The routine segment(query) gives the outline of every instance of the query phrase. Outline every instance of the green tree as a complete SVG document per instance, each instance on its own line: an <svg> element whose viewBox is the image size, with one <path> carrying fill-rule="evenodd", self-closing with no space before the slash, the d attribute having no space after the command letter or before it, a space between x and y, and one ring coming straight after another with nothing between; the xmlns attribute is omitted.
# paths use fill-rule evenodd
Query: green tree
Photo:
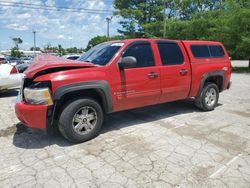
<svg viewBox="0 0 250 188"><path fill-rule="evenodd" d="M49 51L50 52L57 53L58 51L58 47L54 47L49 44L48 45L44 47L44 51Z"/></svg>
<svg viewBox="0 0 250 188"><path fill-rule="evenodd" d="M144 37L153 36L153 33L147 31L154 30L156 26L161 24L161 27L156 28L159 36L159 29L163 34L163 24L165 19L170 20L170 19L181 20L190 20L195 13L201 13L216 10L224 9L225 5L224 0L114 0L114 6L118 11L114 14L122 17L123 19L120 23L123 29L117 31L122 34L128 37Z"/></svg>
<svg viewBox="0 0 250 188"><path fill-rule="evenodd" d="M164 16L163 14L164 0L115 0L114 3L114 7L118 10L120 10L115 14L121 16L124 20L120 22L121 26L122 24L123 30L118 30L119 33L123 34L128 37L139 37L144 36L143 28L142 25L148 23L150 23L163 20Z"/></svg>
<svg viewBox="0 0 250 188"><path fill-rule="evenodd" d="M235 50L235 51L237 54L240 60L241 59L248 59L249 61L249 65L248 65L250 69L250 37L244 37L244 35L241 39L241 40L237 46Z"/></svg>
<svg viewBox="0 0 250 188"><path fill-rule="evenodd" d="M86 48L85 47L85 51L86 51L93 47L94 46L103 42L109 41L109 38L105 36L98 36L94 37L91 39L89 41Z"/></svg>
<svg viewBox="0 0 250 188"><path fill-rule="evenodd" d="M227 40L231 41L230 46L231 51L230 51L233 58L242 59L248 59L250 65L250 21L249 23L250 17L250 9L246 8L242 8L244 9L239 9L238 11L234 12L234 16L231 19L230 23L229 23L231 28L229 34L229 39Z"/></svg>
<svg viewBox="0 0 250 188"><path fill-rule="evenodd" d="M22 51L21 53L17 47L13 47L11 50L11 56L14 57L20 58L23 54Z"/></svg>
<svg viewBox="0 0 250 188"><path fill-rule="evenodd" d="M19 48L19 44L22 44L23 40L21 38L17 37L18 38L12 38L12 39L15 44L15 46L18 50Z"/></svg>
<svg viewBox="0 0 250 188"><path fill-rule="evenodd" d="M98 44L109 41L114 40L120 40L125 38L122 36L114 36L110 37L104 36L97 36L95 37L94 37L91 39L89 41L86 48L85 47L85 51L86 51L95 46Z"/></svg>
<svg viewBox="0 0 250 188"><path fill-rule="evenodd" d="M61 56L66 54L65 51L65 50L59 43L58 46L58 54Z"/></svg>
<svg viewBox="0 0 250 188"><path fill-rule="evenodd" d="M66 51L68 53L79 53L79 49L78 51L77 47L72 47L74 48L67 48Z"/></svg>
<svg viewBox="0 0 250 188"><path fill-rule="evenodd" d="M37 48L36 46L35 51L40 51L41 50L38 46ZM34 47L32 47L31 46L30 51L33 51L34 49Z"/></svg>
<svg viewBox="0 0 250 188"><path fill-rule="evenodd" d="M19 44L21 44L23 42L21 38L17 37L18 38L12 38L12 39L14 43L15 47L14 46L11 50L11 56L20 58L22 55L22 54L19 50Z"/></svg>

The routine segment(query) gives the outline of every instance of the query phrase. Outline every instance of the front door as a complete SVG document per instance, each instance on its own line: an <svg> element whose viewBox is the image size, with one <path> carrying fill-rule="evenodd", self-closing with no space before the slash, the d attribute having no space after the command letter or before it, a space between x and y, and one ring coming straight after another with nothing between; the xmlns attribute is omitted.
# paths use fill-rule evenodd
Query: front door
<svg viewBox="0 0 250 188"><path fill-rule="evenodd" d="M155 66L154 55L151 46L149 42L136 42L129 46L123 53L122 57L131 56L135 57L137 61L137 66L133 68L123 69L125 70L120 70L120 84L118 85L114 94L115 94L118 109L116 110L121 110L135 108L158 103L161 91L160 90L160 71L159 67Z"/></svg>

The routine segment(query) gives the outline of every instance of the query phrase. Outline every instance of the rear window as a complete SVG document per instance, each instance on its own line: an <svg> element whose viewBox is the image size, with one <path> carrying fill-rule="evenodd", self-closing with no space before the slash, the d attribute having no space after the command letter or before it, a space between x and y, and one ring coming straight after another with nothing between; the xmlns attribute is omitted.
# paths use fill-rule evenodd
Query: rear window
<svg viewBox="0 0 250 188"><path fill-rule="evenodd" d="M192 54L193 52L194 57L199 58L206 58L210 57L210 55L209 50L207 45L192 45L191 48Z"/></svg>
<svg viewBox="0 0 250 188"><path fill-rule="evenodd" d="M224 57L224 51L222 47L218 45L212 45L214 46L209 46L210 54L211 52L211 57Z"/></svg>
<svg viewBox="0 0 250 188"><path fill-rule="evenodd" d="M191 48L192 53L194 57L199 58L213 58L224 57L224 52L223 48L219 45L192 45Z"/></svg>
<svg viewBox="0 0 250 188"><path fill-rule="evenodd" d="M158 48L160 53L161 59L163 65L175 65L182 64L184 62L184 58L181 50L177 43L167 42L158 42Z"/></svg>

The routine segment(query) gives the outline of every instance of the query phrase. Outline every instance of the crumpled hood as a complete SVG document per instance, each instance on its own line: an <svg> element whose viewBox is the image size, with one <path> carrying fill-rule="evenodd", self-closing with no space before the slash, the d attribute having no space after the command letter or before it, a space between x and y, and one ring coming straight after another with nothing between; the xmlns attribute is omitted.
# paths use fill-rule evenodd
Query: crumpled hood
<svg viewBox="0 0 250 188"><path fill-rule="evenodd" d="M64 58L51 55L47 54L41 54L43 55L38 55L34 60L33 64L24 72L26 78L31 78L36 74L39 72L51 69L58 68L66 68L64 69L70 68L68 69L75 68L86 68L95 67L97 66L91 63L65 59Z"/></svg>

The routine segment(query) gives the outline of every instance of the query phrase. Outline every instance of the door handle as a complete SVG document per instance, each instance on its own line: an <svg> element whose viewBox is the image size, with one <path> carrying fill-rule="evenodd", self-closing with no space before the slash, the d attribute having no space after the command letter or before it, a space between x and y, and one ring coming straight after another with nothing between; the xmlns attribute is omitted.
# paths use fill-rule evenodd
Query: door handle
<svg viewBox="0 0 250 188"><path fill-rule="evenodd" d="M184 76L185 75L189 72L188 71L187 69L182 69L179 71L180 75Z"/></svg>
<svg viewBox="0 0 250 188"><path fill-rule="evenodd" d="M156 78L160 75L158 73L152 72L147 75L149 78Z"/></svg>

